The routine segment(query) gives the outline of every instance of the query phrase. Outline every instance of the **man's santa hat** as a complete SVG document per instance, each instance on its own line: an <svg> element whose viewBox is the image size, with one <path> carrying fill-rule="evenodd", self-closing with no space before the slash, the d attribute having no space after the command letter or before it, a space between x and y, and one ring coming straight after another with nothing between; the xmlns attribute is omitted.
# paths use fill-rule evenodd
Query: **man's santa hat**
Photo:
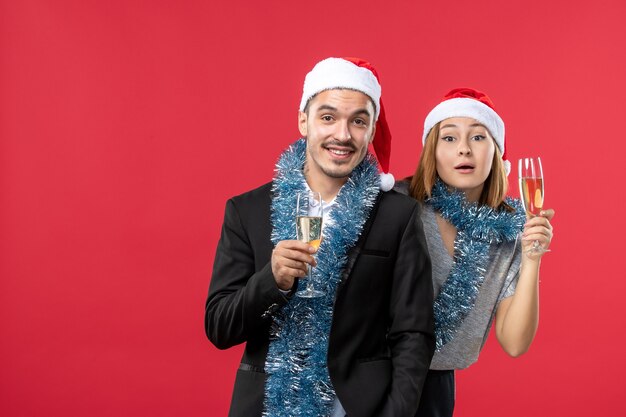
<svg viewBox="0 0 626 417"><path fill-rule="evenodd" d="M502 155L503 163L507 176L510 172L510 162L507 160L505 150L505 126L503 120L496 112L492 101L485 93L469 88L457 88L446 94L443 101L433 108L424 121L423 142L424 143L428 134L434 125L446 119L454 117L468 117L477 121L486 127L495 141Z"/></svg>
<svg viewBox="0 0 626 417"><path fill-rule="evenodd" d="M323 91L333 89L350 89L364 93L372 99L375 109L376 132L372 143L382 171L381 175L381 189L386 192L394 186L394 177L389 172L389 165L391 146L391 136L385 115L384 107L381 100L381 88L376 70L370 63L358 58L328 58L318 63L306 76L303 88L303 93L299 110L303 111L312 97Z"/></svg>

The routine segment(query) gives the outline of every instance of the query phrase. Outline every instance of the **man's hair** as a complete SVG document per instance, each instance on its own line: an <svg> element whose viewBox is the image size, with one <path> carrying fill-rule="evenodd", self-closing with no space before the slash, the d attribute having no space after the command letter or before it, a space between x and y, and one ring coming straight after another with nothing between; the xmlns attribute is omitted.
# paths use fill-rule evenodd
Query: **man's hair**
<svg viewBox="0 0 626 417"><path fill-rule="evenodd" d="M327 89L320 91L308 99L305 105L303 112L308 115L309 107L311 102L316 96L322 92L332 90L347 90L359 92L367 96L373 107L374 111L374 115L371 116L375 119L376 109L376 105L372 99L371 97L359 90L354 89L350 88L329 88L331 89Z"/></svg>
<svg viewBox="0 0 626 417"><path fill-rule="evenodd" d="M432 189L438 177L436 167L436 149L439 138L439 131L440 123L436 123L429 132L426 138L417 169L411 180L409 188L409 194L416 199L422 202L431 197ZM487 205L498 210L503 209L511 212L514 209L504 201L508 187L508 182L507 177L498 146L495 146L495 150L493 158L491 170L486 180L480 197L478 203L482 205ZM489 132L489 139L493 140Z"/></svg>

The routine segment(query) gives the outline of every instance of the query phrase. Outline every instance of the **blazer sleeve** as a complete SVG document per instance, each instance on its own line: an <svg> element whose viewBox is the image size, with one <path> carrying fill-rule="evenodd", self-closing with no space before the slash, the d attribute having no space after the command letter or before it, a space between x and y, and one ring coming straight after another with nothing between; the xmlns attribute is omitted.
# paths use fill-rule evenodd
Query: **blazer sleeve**
<svg viewBox="0 0 626 417"><path fill-rule="evenodd" d="M416 205L402 238L394 270L389 313L390 323L388 334L388 342L391 348L392 374L391 390L380 414L385 417L412 416L416 413L425 379L435 348L433 309L433 290L431 276L431 265L419 212L420 208Z"/></svg>
<svg viewBox="0 0 626 417"><path fill-rule="evenodd" d="M210 341L221 350L245 342L254 331L268 326L271 319L271 315L288 301L287 297L280 292L274 280L268 255L256 253L247 233L234 199L227 202L221 235L217 248L205 311L205 331ZM269 260L260 269L256 270L255 258L259 256L264 256Z"/></svg>

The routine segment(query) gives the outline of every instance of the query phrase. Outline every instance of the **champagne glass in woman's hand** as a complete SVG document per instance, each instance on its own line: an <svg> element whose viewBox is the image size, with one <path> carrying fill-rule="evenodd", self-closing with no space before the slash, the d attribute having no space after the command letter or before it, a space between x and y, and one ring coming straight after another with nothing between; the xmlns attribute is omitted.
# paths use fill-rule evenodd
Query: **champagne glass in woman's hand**
<svg viewBox="0 0 626 417"><path fill-rule="evenodd" d="M321 243L322 235L322 222L323 216L322 201L320 193L308 191L309 192L299 192L297 196L296 221L297 236L298 240L305 242L317 249ZM312 277L312 266L307 264L308 274L307 284L305 290L296 293L297 297L312 298L323 296L323 292L314 288Z"/></svg>
<svg viewBox="0 0 626 417"><path fill-rule="evenodd" d="M541 160L538 156L537 158L521 158L518 165L519 170L518 174L520 191L520 196L524 206L526 213L529 218L539 216L543 207L544 195L544 184ZM539 241L535 240L528 252L541 254L550 251L542 247Z"/></svg>

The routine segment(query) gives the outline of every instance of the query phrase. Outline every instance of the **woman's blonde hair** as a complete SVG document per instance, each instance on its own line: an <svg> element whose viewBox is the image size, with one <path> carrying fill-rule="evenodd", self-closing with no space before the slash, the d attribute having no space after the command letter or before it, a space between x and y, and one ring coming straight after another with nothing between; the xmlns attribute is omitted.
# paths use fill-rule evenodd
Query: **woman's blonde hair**
<svg viewBox="0 0 626 417"><path fill-rule="evenodd" d="M418 200L424 202L427 198L431 197L432 189L438 177L436 167L436 149L439 138L439 129L440 123L436 123L431 129L426 138L417 169L411 180L409 188L409 194ZM496 145L490 173L486 180L480 197L478 203L482 205L487 205L495 209L504 209L511 212L514 209L504 201L508 187L508 182L500 150Z"/></svg>

